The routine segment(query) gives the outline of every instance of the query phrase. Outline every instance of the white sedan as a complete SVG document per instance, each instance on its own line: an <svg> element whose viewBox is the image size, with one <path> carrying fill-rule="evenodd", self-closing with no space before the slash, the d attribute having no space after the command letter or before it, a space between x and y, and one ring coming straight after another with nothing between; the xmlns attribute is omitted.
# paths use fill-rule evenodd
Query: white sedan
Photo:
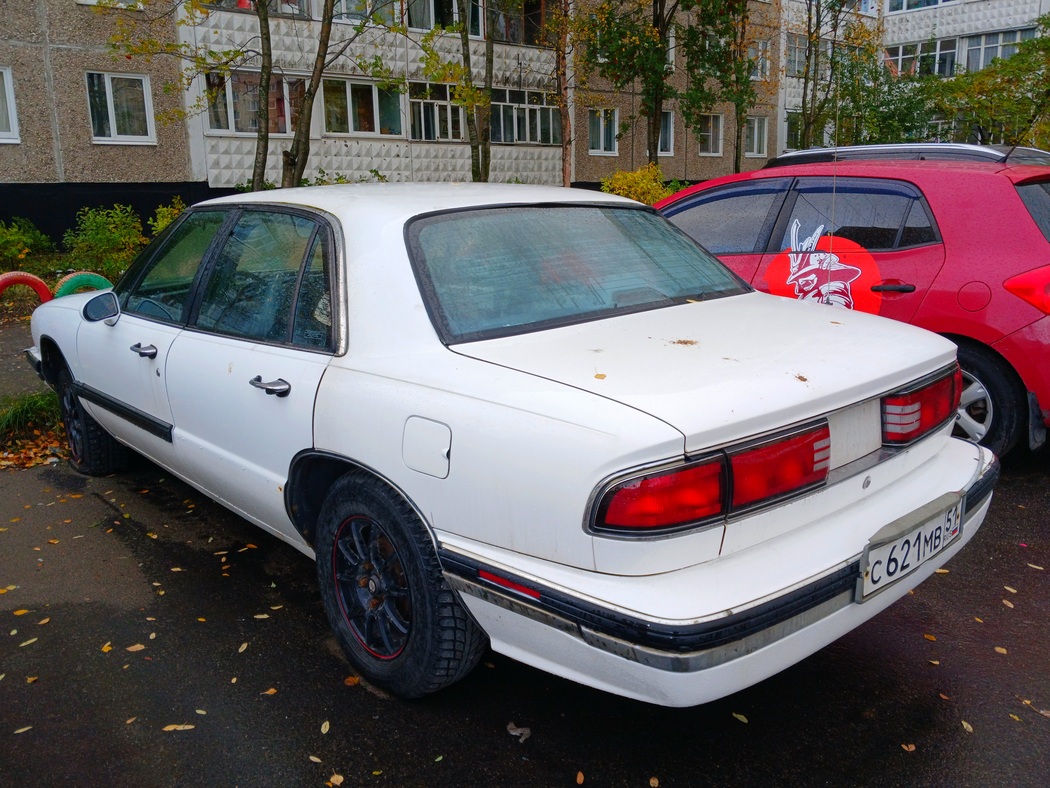
<svg viewBox="0 0 1050 788"><path fill-rule="evenodd" d="M486 646L563 677L625 696L674 707L702 703L747 687L797 662L875 615L935 571L965 545L984 520L999 467L991 452L950 436L962 385L952 342L902 323L758 294L650 208L595 192L515 185L377 184L278 190L213 200L191 208L143 253L112 291L64 296L35 310L30 360L60 395L73 465L89 475L116 472L131 448L315 559L329 619L350 661L366 680L406 698L433 692L468 675Z"/></svg>

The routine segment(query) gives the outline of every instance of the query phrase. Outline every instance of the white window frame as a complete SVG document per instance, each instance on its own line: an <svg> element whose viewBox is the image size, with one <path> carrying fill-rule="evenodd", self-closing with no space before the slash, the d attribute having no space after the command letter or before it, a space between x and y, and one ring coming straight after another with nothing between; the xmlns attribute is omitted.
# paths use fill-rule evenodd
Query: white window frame
<svg viewBox="0 0 1050 788"><path fill-rule="evenodd" d="M3 95L6 112L7 130L0 129L0 144L16 144L21 142L20 138L14 89L12 68L0 65L0 91Z"/></svg>
<svg viewBox="0 0 1050 788"><path fill-rule="evenodd" d="M310 0L269 0L268 5L270 13L285 16L308 17L310 13ZM213 10L234 11L254 14L254 0L213 0L210 6ZM75 0L80 3L97 4L97 0ZM288 10L285 6L292 7L293 10ZM132 1L138 6L137 0Z"/></svg>
<svg viewBox="0 0 1050 788"><path fill-rule="evenodd" d="M156 135L149 75L128 73L96 71L85 71L85 95L88 101L88 119L91 130L91 140L93 144L114 145L156 145ZM114 79L138 80L142 86L143 104L147 132L146 135L121 135L117 132L116 109L114 104L112 83ZM107 136L96 136L91 111L91 98L89 77L94 74L104 77L104 84L108 124L111 133Z"/></svg>
<svg viewBox="0 0 1050 788"><path fill-rule="evenodd" d="M245 130L238 130L235 115L236 108L231 83L236 76L242 74L251 74L258 77L260 72L244 70L232 72L223 82L222 95L218 100L222 100L226 115L227 124L225 128L212 126L212 121L210 107L206 115L206 134L213 135L257 136L257 130L253 128ZM270 136L276 136L280 138L290 137L294 134L295 128L291 111L292 107L291 96L289 90L289 82L294 81L305 82L306 77L284 76L273 74L271 80L276 82L283 94L283 100L286 113L285 120L286 130L282 132L278 131L269 131ZM300 121L309 122L309 119L300 118ZM204 82L207 86L207 76Z"/></svg>
<svg viewBox="0 0 1050 788"><path fill-rule="evenodd" d="M699 116L707 121L709 130L705 132L697 132L697 140L698 144L697 155L703 157L722 157L724 125L723 120L723 114L706 114ZM709 151L703 151L705 137L715 144L716 149ZM715 130L710 127L717 125L717 135Z"/></svg>
<svg viewBox="0 0 1050 788"><path fill-rule="evenodd" d="M613 108L588 109L588 154L592 156L618 156L618 110ZM598 120L598 147L595 147L595 141L593 133L593 119ZM610 126L612 130L611 140L612 144L611 150L606 147L606 140L609 135Z"/></svg>
<svg viewBox="0 0 1050 788"><path fill-rule="evenodd" d="M541 91L495 88L492 92L491 105L493 118L498 120L501 140L491 140L495 144L524 144L548 146L560 146L562 142L560 109L553 95ZM506 133L508 126L512 127L513 139L508 142ZM547 140L543 139L544 118L547 126ZM495 124L495 119L490 125L490 130Z"/></svg>
<svg viewBox="0 0 1050 788"><path fill-rule="evenodd" d="M904 13L924 10L929 8L957 2L961 0L889 0L886 5L886 13L891 14Z"/></svg>
<svg viewBox="0 0 1050 788"><path fill-rule="evenodd" d="M333 11L333 22L347 24L358 24L363 21L370 20L376 15L387 23L392 24L400 21L401 5L399 0L335 0ZM305 4L309 0L298 0L299 3Z"/></svg>
<svg viewBox="0 0 1050 788"><path fill-rule="evenodd" d="M668 30L668 35L667 44L665 52L665 71L672 74L675 70L676 39L674 27L673 27Z"/></svg>
<svg viewBox="0 0 1050 788"><path fill-rule="evenodd" d="M989 33L984 33L963 37L957 56L957 68L964 59L963 67L968 71L985 69L996 57L1006 60L1015 54L1018 46L1024 41L1034 38L1037 30L1031 26ZM975 53L979 63L976 69L970 69L971 53ZM1015 35L1013 40L1004 42L1003 37L1011 34ZM1008 55L1002 51L1007 48L1013 49ZM994 43L990 41L994 36Z"/></svg>
<svg viewBox="0 0 1050 788"><path fill-rule="evenodd" d="M461 142L465 139L466 121L464 108L454 103L451 98L455 86L446 84L418 82L410 82L408 95L409 103L408 130L407 135L410 140L420 142ZM435 139L427 139L423 136L416 136L414 132L414 121L417 112L419 114L421 127L425 128L426 124L423 117L425 113L432 113L432 124L435 130ZM448 120L448 133L445 137L440 134L440 119L443 113ZM413 86L423 85L428 95L413 96ZM446 98L430 93L436 88L442 88ZM453 132L457 124L459 128L459 135L455 136ZM458 117L458 123L453 119Z"/></svg>
<svg viewBox="0 0 1050 788"><path fill-rule="evenodd" d="M658 156L665 156L669 157L674 155L674 113L664 109L661 113L661 126L658 145Z"/></svg>
<svg viewBox="0 0 1050 788"><path fill-rule="evenodd" d="M398 96L398 116L401 127L397 132L383 133L381 129L382 113L380 103L380 87L375 83L337 77L326 77L322 80L321 101L323 119L322 123L323 137L369 137L389 139L406 137L405 122L406 118L402 94L393 94ZM325 102L325 92L329 82L342 82L346 96L349 130L345 132L339 131L330 131L327 127L327 106ZM376 125L376 131L357 130L353 128L352 97L350 90L351 86L362 87L367 87L371 89L373 119Z"/></svg>
<svg viewBox="0 0 1050 788"><path fill-rule="evenodd" d="M752 68L750 76L751 80L756 81L763 81L768 80L770 72L769 59L769 40L756 40L749 47L748 55L752 63Z"/></svg>
<svg viewBox="0 0 1050 788"><path fill-rule="evenodd" d="M768 120L767 116L747 116L744 136L745 140L745 158L767 158Z"/></svg>

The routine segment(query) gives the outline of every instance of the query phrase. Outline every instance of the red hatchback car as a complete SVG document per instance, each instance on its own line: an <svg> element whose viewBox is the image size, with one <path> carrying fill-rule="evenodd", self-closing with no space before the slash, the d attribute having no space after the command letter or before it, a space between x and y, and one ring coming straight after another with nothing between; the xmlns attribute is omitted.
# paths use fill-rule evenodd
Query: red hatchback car
<svg viewBox="0 0 1050 788"><path fill-rule="evenodd" d="M719 178L685 189L654 206L759 290L801 300L862 310L921 326L955 340L966 383L956 425L958 433L1003 454L1022 441L1034 450L1043 444L1050 419L1050 167L1001 163L929 161L841 161L776 167Z"/></svg>

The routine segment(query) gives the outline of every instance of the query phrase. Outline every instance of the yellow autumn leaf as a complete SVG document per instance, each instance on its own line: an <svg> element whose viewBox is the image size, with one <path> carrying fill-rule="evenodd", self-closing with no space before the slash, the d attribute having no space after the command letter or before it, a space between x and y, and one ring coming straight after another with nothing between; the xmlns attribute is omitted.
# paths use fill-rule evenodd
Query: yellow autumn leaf
<svg viewBox="0 0 1050 788"><path fill-rule="evenodd" d="M939 568L935 570L935 574L948 574L950 570L943 568Z"/></svg>
<svg viewBox="0 0 1050 788"><path fill-rule="evenodd" d="M267 690L259 694L267 695L271 696L277 693L277 689L272 687Z"/></svg>
<svg viewBox="0 0 1050 788"><path fill-rule="evenodd" d="M35 676L27 676L26 679L26 683L28 684L32 684L37 682L39 677Z"/></svg>
<svg viewBox="0 0 1050 788"><path fill-rule="evenodd" d="M655 776L650 778L649 782L650 788L658 788L659 784L659 780Z"/></svg>
<svg viewBox="0 0 1050 788"><path fill-rule="evenodd" d="M330 729L330 722L327 720L322 723L320 730L322 734L327 734Z"/></svg>
<svg viewBox="0 0 1050 788"><path fill-rule="evenodd" d="M1017 590L1009 586L1004 586L1004 589L1011 593L1016 594Z"/></svg>
<svg viewBox="0 0 1050 788"><path fill-rule="evenodd" d="M37 641L39 639L35 637L34 637L20 644L20 648L31 644Z"/></svg>
<svg viewBox="0 0 1050 788"><path fill-rule="evenodd" d="M321 759L313 755L308 756L308 757L311 762L318 763L322 763Z"/></svg>
<svg viewBox="0 0 1050 788"><path fill-rule="evenodd" d="M578 771L576 777L576 785L582 785L585 779L582 771Z"/></svg>
<svg viewBox="0 0 1050 788"><path fill-rule="evenodd" d="M977 617L976 616L974 620L979 623L984 623L983 619Z"/></svg>
<svg viewBox="0 0 1050 788"><path fill-rule="evenodd" d="M28 609L18 609L20 610L13 611L13 615L17 616L21 616L26 614L30 612Z"/></svg>
<svg viewBox="0 0 1050 788"><path fill-rule="evenodd" d="M111 651L112 647L110 642L106 642L101 648L102 653L107 653Z"/></svg>
<svg viewBox="0 0 1050 788"><path fill-rule="evenodd" d="M20 734L32 729L33 726L25 726L25 727L18 729L14 731L15 735Z"/></svg>
<svg viewBox="0 0 1050 788"><path fill-rule="evenodd" d="M936 642L937 638L934 635L930 634L924 634L924 638L929 641L934 642Z"/></svg>
<svg viewBox="0 0 1050 788"><path fill-rule="evenodd" d="M128 718L125 722L125 724L131 724L137 720L137 716L135 716Z"/></svg>
<svg viewBox="0 0 1050 788"><path fill-rule="evenodd" d="M940 666L940 661L938 660L928 660L929 664L936 666Z"/></svg>
<svg viewBox="0 0 1050 788"><path fill-rule="evenodd" d="M1015 607L1013 603L1008 600L1004 599L1002 601L1005 606L1012 609Z"/></svg>
<svg viewBox="0 0 1050 788"><path fill-rule="evenodd" d="M1044 567L1030 563L1026 564L1031 568L1041 571L1044 571Z"/></svg>
<svg viewBox="0 0 1050 788"><path fill-rule="evenodd" d="M360 682L360 678L354 675L352 675L345 678L343 683L347 686L357 686Z"/></svg>
<svg viewBox="0 0 1050 788"><path fill-rule="evenodd" d="M901 744L902 749L903 749L907 752L914 752L916 749L916 745L912 744Z"/></svg>
<svg viewBox="0 0 1050 788"><path fill-rule="evenodd" d="M50 622L50 617L45 617L38 622L38 625L44 625Z"/></svg>
<svg viewBox="0 0 1050 788"><path fill-rule="evenodd" d="M188 724L171 724L173 725L168 725L161 729L165 732L193 730L196 726Z"/></svg>
<svg viewBox="0 0 1050 788"><path fill-rule="evenodd" d="M962 719L961 723L964 730L968 733L973 733L973 727L966 721Z"/></svg>
<svg viewBox="0 0 1050 788"><path fill-rule="evenodd" d="M48 543L54 545L59 543L59 539L50 539L49 538Z"/></svg>
<svg viewBox="0 0 1050 788"><path fill-rule="evenodd" d="M242 643L238 650L238 653L243 653L248 647L248 642L243 642L245 643Z"/></svg>
<svg viewBox="0 0 1050 788"><path fill-rule="evenodd" d="M202 709L197 709L195 710L198 715L207 715L207 711Z"/></svg>
<svg viewBox="0 0 1050 788"><path fill-rule="evenodd" d="M145 649L147 647L142 644L135 644L125 648L128 652L137 652Z"/></svg>
<svg viewBox="0 0 1050 788"><path fill-rule="evenodd" d="M998 646L997 645L994 649L996 653L1002 654L1004 655L1008 653L1006 648Z"/></svg>
<svg viewBox="0 0 1050 788"><path fill-rule="evenodd" d="M1020 722L1021 718L1020 717L1012 713L1008 715L1014 720Z"/></svg>
<svg viewBox="0 0 1050 788"><path fill-rule="evenodd" d="M748 720L745 715L737 713L733 713L732 716L739 721L746 724Z"/></svg>
<svg viewBox="0 0 1050 788"><path fill-rule="evenodd" d="M266 614L257 614L253 616L253 618L258 619L268 619L270 615Z"/></svg>
<svg viewBox="0 0 1050 788"><path fill-rule="evenodd" d="M607 378L606 374L602 373L597 373L593 376L598 380L603 380Z"/></svg>
<svg viewBox="0 0 1050 788"><path fill-rule="evenodd" d="M339 786L343 784L344 780L343 776L336 773L334 773L330 776L329 781L333 786Z"/></svg>

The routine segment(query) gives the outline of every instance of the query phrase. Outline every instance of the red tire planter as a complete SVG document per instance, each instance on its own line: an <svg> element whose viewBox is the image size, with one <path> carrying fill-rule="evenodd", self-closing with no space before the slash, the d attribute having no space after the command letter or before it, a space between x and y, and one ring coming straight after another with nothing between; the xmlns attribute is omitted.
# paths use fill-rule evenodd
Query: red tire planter
<svg viewBox="0 0 1050 788"><path fill-rule="evenodd" d="M51 300L53 296L47 284L40 278L32 274L20 271L14 271L0 274L0 295L8 288L15 285L24 285L33 289L40 299L41 303Z"/></svg>

